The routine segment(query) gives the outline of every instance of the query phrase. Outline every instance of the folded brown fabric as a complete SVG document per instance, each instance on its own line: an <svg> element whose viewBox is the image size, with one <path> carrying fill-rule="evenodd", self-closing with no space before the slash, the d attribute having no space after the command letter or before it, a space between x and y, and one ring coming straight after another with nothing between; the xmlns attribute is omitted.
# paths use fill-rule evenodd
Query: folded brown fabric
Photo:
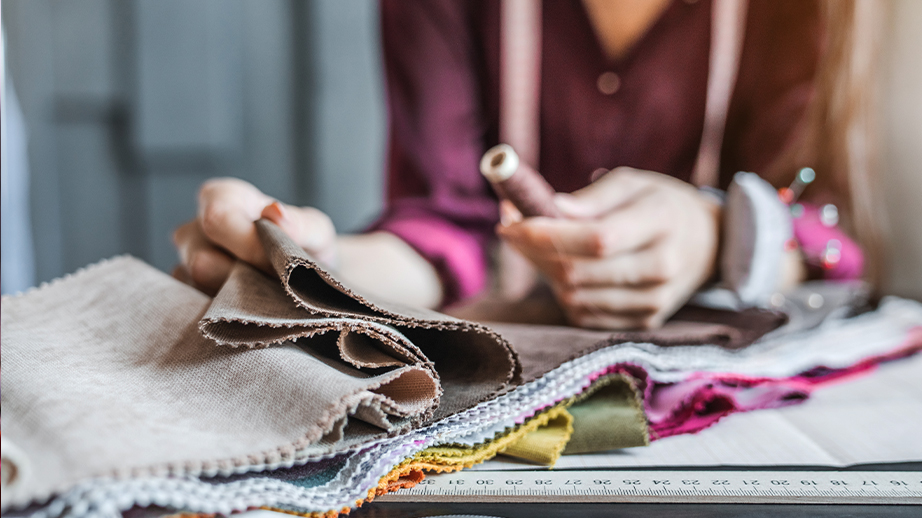
<svg viewBox="0 0 922 518"><path fill-rule="evenodd" d="M244 264L239 264L202 321L203 333L221 344L254 346L270 344L331 331L341 332L339 344L341 358L355 366L375 368L400 362L417 365L428 370L440 380L443 391L440 402L431 417L438 419L475 405L520 382L520 366L513 350L505 339L484 325L459 319L421 308L414 308L372 298L350 288L323 269L274 224L262 220L257 222L257 230L281 283Z"/></svg>

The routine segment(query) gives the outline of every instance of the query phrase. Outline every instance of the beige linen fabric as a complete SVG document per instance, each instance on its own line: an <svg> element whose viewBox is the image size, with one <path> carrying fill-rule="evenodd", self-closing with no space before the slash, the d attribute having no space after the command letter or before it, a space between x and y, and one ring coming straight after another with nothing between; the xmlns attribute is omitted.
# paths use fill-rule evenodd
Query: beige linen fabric
<svg viewBox="0 0 922 518"><path fill-rule="evenodd" d="M415 365L405 365L368 375L329 356L322 340L308 348L287 345L250 350L219 347L199 333L197 322L209 306L209 298L133 258L120 258L95 266L23 296L2 300L2 381L3 437L17 446L29 461L29 475L3 491L3 507L43 497L92 476L125 476L152 473L199 473L230 472L251 465L282 462L293 457L297 449L340 431L347 415L357 413L383 431L406 428L408 417L431 407L439 388L428 370Z"/></svg>

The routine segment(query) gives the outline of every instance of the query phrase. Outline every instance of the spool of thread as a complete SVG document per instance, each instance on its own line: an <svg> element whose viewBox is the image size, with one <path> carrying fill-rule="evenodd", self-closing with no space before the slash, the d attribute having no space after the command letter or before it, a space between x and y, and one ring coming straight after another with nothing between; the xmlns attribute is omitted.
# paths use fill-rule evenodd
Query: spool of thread
<svg viewBox="0 0 922 518"><path fill-rule="evenodd" d="M520 160L513 148L506 144L500 144L492 148L485 153L480 164L481 173L487 178L500 198L508 200L514 204L524 217L561 217L562 215L554 203L553 197L555 192L552 186L536 171Z"/></svg>

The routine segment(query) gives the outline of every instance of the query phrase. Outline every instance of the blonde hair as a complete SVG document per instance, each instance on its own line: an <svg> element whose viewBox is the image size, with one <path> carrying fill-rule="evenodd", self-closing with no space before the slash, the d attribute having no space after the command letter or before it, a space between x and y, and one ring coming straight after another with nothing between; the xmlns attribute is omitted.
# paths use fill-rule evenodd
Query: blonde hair
<svg viewBox="0 0 922 518"><path fill-rule="evenodd" d="M817 71L814 96L805 114L801 129L801 138L771 166L778 172L777 178L792 179L799 168L808 165L817 171L817 189L831 193L842 210L844 227L856 237L865 252L865 277L874 287L880 287L882 255L882 223L879 218L877 183L872 180L877 172L876 139L876 108L877 94L875 86L878 70L881 28L885 17L881 3L873 0L822 0L820 4L826 33L823 53Z"/></svg>

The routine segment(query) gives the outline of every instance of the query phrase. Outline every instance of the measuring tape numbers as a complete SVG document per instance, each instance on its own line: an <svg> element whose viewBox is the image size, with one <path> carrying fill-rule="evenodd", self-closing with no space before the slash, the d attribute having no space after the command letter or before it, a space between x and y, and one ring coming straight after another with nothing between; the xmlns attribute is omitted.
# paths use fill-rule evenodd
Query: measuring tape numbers
<svg viewBox="0 0 922 518"><path fill-rule="evenodd" d="M375 500L391 502L567 502L606 503L611 502L718 503L891 504L922 504L922 472L750 471L463 471L458 473L431 475L414 487L379 497Z"/></svg>

